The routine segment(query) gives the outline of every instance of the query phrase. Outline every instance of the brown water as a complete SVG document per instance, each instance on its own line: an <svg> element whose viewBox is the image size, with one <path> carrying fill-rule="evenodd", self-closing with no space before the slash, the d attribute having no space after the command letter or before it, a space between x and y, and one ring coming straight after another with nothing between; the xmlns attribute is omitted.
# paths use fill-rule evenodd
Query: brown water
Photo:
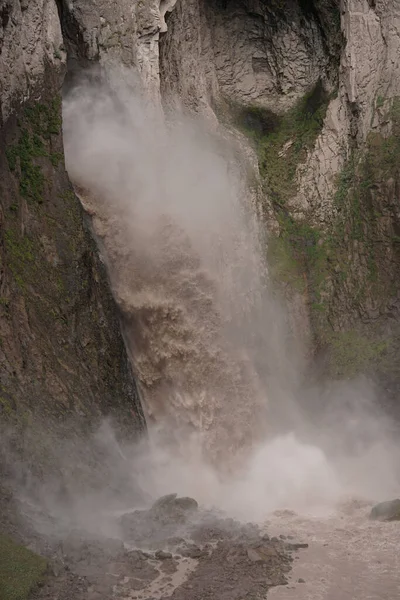
<svg viewBox="0 0 400 600"><path fill-rule="evenodd" d="M239 518L259 521L272 511L286 506L289 510L273 515L266 525L268 533L291 535L310 544L296 562L290 586L274 588L268 597L284 600L394 600L400 596L400 524L371 523L366 517L370 507L367 503L351 501L332 511L340 498L355 491L366 491L361 497L382 499L395 487L398 450L386 434L386 424L363 408L363 397L356 388L344 390L330 400L330 421L322 427L316 426L309 436L317 445L308 445L292 436L272 438L275 423L269 418L268 405L277 405L290 422L296 421L296 406L288 401L299 373L295 359L288 350L288 340L281 309L263 286L265 271L257 226L246 208L246 187L219 146L195 129L185 127L167 135L133 98L122 95L119 113L111 100L96 89L81 89L65 110L67 166L79 189L83 205L92 216L94 230L103 247L116 300L122 310L125 335L151 432L161 429L154 458L149 454L134 476L153 497L172 492L193 496L206 506L216 506ZM220 479L225 464L240 467L234 479ZM336 407L343 396L348 397L351 408L339 413ZM194 431L201 452L193 454L188 440ZM318 517L299 516L318 507Z"/></svg>
<svg viewBox="0 0 400 600"><path fill-rule="evenodd" d="M268 424L266 416L268 390L260 380L262 365L272 374L270 381L284 377L286 384L289 372L285 368L284 337L279 327L281 312L263 297L268 293L262 281L266 273L255 215L231 147L220 137L212 136L192 122L173 124L167 133L135 97L120 94L118 108L108 90L83 86L65 103L64 116L66 158L68 170L79 191L83 205L92 216L92 223L107 262L114 294L123 314L124 332L142 397L148 425L163 429L168 442L181 444L186 435L195 432L208 459L221 466L262 438Z"/></svg>
<svg viewBox="0 0 400 600"><path fill-rule="evenodd" d="M400 597L400 522L386 523L371 521L367 518L372 505L365 502L354 500L341 505L330 517L322 518L303 517L293 512L285 511L276 513L267 524L267 530L271 533L293 536L298 540L309 543L309 548L301 551L290 575L290 582L288 586L273 588L269 593L269 599L278 600L394 600ZM298 579L304 579L305 583L298 583Z"/></svg>

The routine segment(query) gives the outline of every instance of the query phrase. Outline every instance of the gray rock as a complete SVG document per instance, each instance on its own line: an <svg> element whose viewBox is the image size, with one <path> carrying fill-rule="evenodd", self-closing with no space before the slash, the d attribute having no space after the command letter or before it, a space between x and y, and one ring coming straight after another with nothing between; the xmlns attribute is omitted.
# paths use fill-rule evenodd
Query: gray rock
<svg viewBox="0 0 400 600"><path fill-rule="evenodd" d="M159 550L155 552L155 558L158 560L164 560L172 558L172 554L170 552L162 551L164 550Z"/></svg>
<svg viewBox="0 0 400 600"><path fill-rule="evenodd" d="M171 494L165 495L156 500L153 504L151 508L151 510L158 510L166 508L172 505L177 497L177 493L173 493Z"/></svg>
<svg viewBox="0 0 400 600"><path fill-rule="evenodd" d="M379 503L372 508L370 515L370 520L389 521L400 520L400 499L396 499L380 503Z"/></svg>
<svg viewBox="0 0 400 600"><path fill-rule="evenodd" d="M185 511L192 512L190 511L195 511L198 509L198 505L197 501L192 498L188 497L183 497L179 498L176 498L174 503L176 507L178 507Z"/></svg>
<svg viewBox="0 0 400 600"><path fill-rule="evenodd" d="M179 554L184 557L195 559L199 558L207 553L202 550L197 545L193 544L188 544L184 546L181 546L178 550Z"/></svg>
<svg viewBox="0 0 400 600"><path fill-rule="evenodd" d="M258 553L255 549L249 548L247 551L247 555L249 559L253 562L263 562L263 559Z"/></svg>

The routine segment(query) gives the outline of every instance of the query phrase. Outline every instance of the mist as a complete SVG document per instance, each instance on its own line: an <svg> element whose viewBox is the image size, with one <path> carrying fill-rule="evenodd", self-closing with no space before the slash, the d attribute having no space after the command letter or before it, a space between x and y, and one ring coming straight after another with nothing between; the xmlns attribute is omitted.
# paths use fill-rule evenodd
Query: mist
<svg viewBox="0 0 400 600"><path fill-rule="evenodd" d="M95 77L82 77L66 95L63 108L66 167L88 214L108 269L114 295L123 315L124 335L141 395L148 428L148 438L124 447L118 445L111 426L105 425L94 437L74 445L74 456L86 455L101 442L103 467L113 475L113 486L92 485L90 478L79 488L71 474L63 484L68 488L68 510L61 504L55 491L59 483L52 481L34 497L59 522L62 516L72 524L96 532L100 521L105 532L116 534L113 517L172 492L192 496L204 507L220 510L243 521L262 521L275 510L286 509L309 515L327 515L348 498L361 498L370 502L391 497L399 487L400 454L392 422L379 410L376 392L364 380L309 389L303 383L302 356L293 342L283 304L270 287L265 259L267 241L257 222L255 208L233 141L226 132L210 132L206 123L182 114L169 115L168 121L142 97L134 72L119 69L102 71ZM62 473L70 442L66 438L55 460Z"/></svg>

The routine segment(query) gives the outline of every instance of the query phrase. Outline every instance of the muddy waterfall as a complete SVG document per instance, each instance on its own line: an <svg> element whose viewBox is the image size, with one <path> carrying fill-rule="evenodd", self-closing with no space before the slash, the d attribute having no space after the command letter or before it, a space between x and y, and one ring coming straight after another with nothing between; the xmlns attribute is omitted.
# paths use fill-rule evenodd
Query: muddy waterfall
<svg viewBox="0 0 400 600"><path fill-rule="evenodd" d="M65 600L167 600L302 598L393 600L400 590L397 548L400 538L399 284L400 78L400 10L395 0L120 0L2 0L0 8L0 600L54 599Z"/></svg>

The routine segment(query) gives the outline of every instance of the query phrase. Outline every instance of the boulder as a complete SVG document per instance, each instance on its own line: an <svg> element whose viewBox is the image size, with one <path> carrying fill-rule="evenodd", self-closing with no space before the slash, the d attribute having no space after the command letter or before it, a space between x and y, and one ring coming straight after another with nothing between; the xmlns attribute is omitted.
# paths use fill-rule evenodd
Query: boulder
<svg viewBox="0 0 400 600"><path fill-rule="evenodd" d="M393 500L379 503L372 508L370 515L370 519L374 520L385 521L393 521L400 520L400 499L395 499Z"/></svg>

